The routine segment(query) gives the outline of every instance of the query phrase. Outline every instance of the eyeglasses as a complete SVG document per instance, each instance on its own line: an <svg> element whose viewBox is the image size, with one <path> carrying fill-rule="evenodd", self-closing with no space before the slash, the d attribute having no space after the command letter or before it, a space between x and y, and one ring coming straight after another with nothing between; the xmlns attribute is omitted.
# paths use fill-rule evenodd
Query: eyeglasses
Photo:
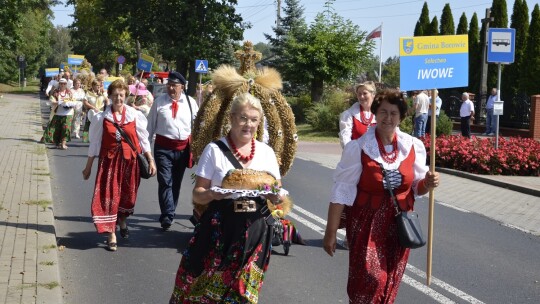
<svg viewBox="0 0 540 304"><path fill-rule="evenodd" d="M167 83L167 86L172 87L179 87L183 84L179 84L175 83L177 84L173 83Z"/></svg>
<svg viewBox="0 0 540 304"><path fill-rule="evenodd" d="M260 121L260 119L258 118L249 118L243 115L237 115L236 118L237 116L240 125L243 126L250 122L253 124L251 125L258 125Z"/></svg>

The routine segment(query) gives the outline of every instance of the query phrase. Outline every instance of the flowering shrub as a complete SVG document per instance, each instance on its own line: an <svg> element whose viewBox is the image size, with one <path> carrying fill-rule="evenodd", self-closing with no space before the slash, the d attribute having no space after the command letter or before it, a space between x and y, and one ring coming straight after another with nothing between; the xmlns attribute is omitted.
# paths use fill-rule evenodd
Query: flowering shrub
<svg viewBox="0 0 540 304"><path fill-rule="evenodd" d="M540 176L540 143L533 139L516 137L506 138L499 137L499 149L495 149L495 138L487 138L481 139L473 136L470 140L457 135L449 136L442 135L436 139L436 166L464 171L477 174L502 175L533 176ZM430 144L430 138L425 136L422 140L429 156Z"/></svg>

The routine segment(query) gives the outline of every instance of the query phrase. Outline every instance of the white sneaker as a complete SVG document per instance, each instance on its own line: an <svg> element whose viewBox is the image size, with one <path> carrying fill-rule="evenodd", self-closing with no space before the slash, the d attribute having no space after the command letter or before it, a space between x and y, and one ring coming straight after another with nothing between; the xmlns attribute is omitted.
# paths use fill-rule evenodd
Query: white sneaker
<svg viewBox="0 0 540 304"><path fill-rule="evenodd" d="M486 134L489 136L495 136L495 133L488 133L490 134Z"/></svg>
<svg viewBox="0 0 540 304"><path fill-rule="evenodd" d="M480 135L484 136L487 136L489 134L485 132Z"/></svg>

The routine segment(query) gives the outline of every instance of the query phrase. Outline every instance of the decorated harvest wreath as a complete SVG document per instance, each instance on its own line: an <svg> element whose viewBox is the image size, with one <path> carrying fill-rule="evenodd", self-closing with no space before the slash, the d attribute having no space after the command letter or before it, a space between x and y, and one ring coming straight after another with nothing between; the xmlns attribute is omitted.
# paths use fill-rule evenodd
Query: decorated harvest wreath
<svg viewBox="0 0 540 304"><path fill-rule="evenodd" d="M268 144L274 149L280 168L280 174L284 177L292 165L297 147L297 133L292 110L280 91L282 87L281 75L274 69L265 67L261 69L255 69L255 62L261 58L261 53L252 50L252 43L248 41L244 43L243 51L237 51L236 55L241 61L240 73L233 67L225 65L221 66L212 73L213 92L205 98L199 110L194 124L193 139L191 147L194 156L197 160L207 144L224 136L229 132L230 128L229 114L232 101L237 94L248 92L260 100L263 108L269 140ZM257 140L263 141L264 126L261 122L257 131Z"/></svg>
<svg viewBox="0 0 540 304"><path fill-rule="evenodd" d="M196 160L199 158L206 145L228 134L230 127L229 115L232 101L238 94L248 92L260 100L264 113L266 124L261 123L257 131L257 140L263 141L264 129L266 125L269 139L268 143L273 149L278 161L281 175L285 176L292 165L297 147L297 132L293 113L289 105L281 93L282 83L280 74L274 69L270 68L255 69L255 62L261 59L261 53L252 50L252 42L246 41L242 51L236 51L236 57L241 61L241 67L238 73L234 67L222 65L212 73L212 81L214 88L212 94L206 96L201 105L194 123L191 150ZM283 211L283 215L290 211L292 203L288 197L279 208ZM269 180L261 185L252 185L254 190L266 185L272 186L275 180L268 175ZM196 205L195 209L202 213L205 207ZM269 208L273 211L277 208L269 203ZM234 171L230 178L241 172ZM237 186L229 185L230 187L237 188Z"/></svg>

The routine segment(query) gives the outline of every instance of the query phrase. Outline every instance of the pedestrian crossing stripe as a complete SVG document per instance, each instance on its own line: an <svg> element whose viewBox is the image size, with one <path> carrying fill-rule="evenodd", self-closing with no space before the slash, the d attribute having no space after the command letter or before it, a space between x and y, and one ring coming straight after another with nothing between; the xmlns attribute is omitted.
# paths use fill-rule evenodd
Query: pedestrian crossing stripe
<svg viewBox="0 0 540 304"><path fill-rule="evenodd" d="M200 73L207 73L208 71L207 64L208 66L207 60L196 60L196 67L195 72Z"/></svg>

